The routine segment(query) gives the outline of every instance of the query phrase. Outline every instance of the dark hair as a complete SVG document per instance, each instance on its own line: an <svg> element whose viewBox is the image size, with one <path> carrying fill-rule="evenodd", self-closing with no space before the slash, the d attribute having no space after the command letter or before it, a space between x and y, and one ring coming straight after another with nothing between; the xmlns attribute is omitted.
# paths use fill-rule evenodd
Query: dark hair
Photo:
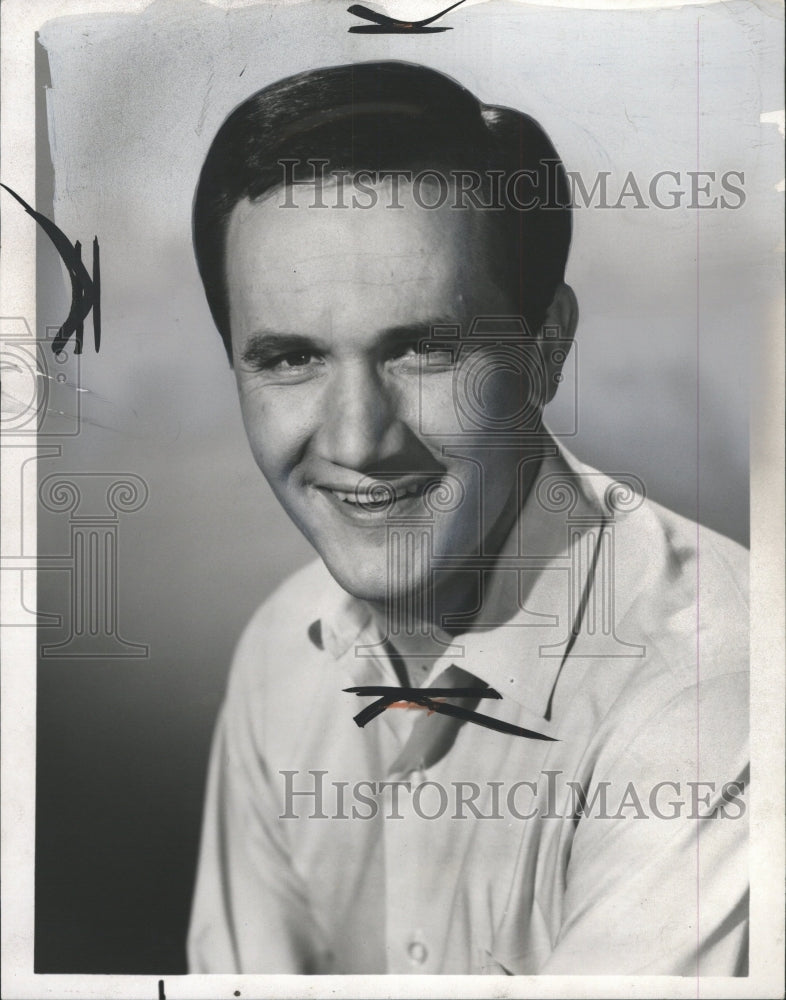
<svg viewBox="0 0 786 1000"><path fill-rule="evenodd" d="M496 265L502 286L511 289L531 330L537 330L564 274L571 234L571 213L565 171L549 138L534 119L516 110L483 104L454 80L430 68L402 62L371 62L312 70L279 81L250 96L229 115L213 140L199 178L193 206L193 238L197 262L211 312L231 359L231 346L225 275L225 242L229 216L237 203L246 198L253 201L285 183L281 160L327 160L326 171L445 170L473 170L485 177L493 170L507 175L524 170L537 172L537 182L527 190L534 207L518 208L507 203L504 209L486 212L503 241Z"/></svg>

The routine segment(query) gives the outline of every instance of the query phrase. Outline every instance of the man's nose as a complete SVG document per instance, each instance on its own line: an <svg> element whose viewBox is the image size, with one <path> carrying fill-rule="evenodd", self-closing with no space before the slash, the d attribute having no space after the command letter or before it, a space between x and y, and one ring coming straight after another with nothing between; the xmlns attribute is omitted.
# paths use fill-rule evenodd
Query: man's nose
<svg viewBox="0 0 786 1000"><path fill-rule="evenodd" d="M331 374L323 399L324 409L319 429L316 436L319 455L335 464L355 470L373 472L375 466L394 455L403 447L406 431L399 415L395 393L386 385L372 364L356 363L342 367Z"/></svg>

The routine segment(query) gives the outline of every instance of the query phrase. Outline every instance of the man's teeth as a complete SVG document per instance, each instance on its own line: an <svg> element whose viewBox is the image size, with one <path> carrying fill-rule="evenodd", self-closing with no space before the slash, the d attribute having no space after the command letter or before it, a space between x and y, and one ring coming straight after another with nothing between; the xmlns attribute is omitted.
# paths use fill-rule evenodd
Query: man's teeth
<svg viewBox="0 0 786 1000"><path fill-rule="evenodd" d="M399 500L408 495L413 495L419 492L422 484L413 483L407 486L397 487L394 493L392 487L379 488L373 492L359 491L349 493L333 489L333 493L339 500L359 505L366 505L377 506L387 503L392 499Z"/></svg>

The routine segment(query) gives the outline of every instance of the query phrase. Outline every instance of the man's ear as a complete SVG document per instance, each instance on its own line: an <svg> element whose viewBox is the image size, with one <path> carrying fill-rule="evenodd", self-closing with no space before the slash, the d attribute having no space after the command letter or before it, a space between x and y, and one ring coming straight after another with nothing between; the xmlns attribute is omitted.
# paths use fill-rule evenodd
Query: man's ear
<svg viewBox="0 0 786 1000"><path fill-rule="evenodd" d="M551 304L546 313L538 338L546 375L546 403L551 401L555 394L561 379L561 370L569 352L578 322L579 314L578 304L575 294L569 285L562 283L557 289Z"/></svg>

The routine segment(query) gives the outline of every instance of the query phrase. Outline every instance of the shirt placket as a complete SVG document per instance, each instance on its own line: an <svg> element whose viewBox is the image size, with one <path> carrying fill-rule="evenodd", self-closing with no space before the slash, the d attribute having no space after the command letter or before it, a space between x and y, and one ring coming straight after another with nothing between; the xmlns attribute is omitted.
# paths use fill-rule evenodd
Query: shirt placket
<svg viewBox="0 0 786 1000"><path fill-rule="evenodd" d="M384 820L382 825L384 861L385 939L390 973L434 972L433 949L418 906L418 864L412 860L423 857L422 827L428 825L421 822L412 807L411 789L426 778L423 771L403 775L389 770L410 737L417 713L410 710L387 710L368 724L368 738L379 740L380 758L387 762L388 771L378 776L378 803ZM361 632L341 657L346 675L354 686L377 684L398 686L399 682L392 664L380 646L375 643L373 630L369 629ZM358 712L369 703L367 698L358 698L351 708Z"/></svg>
<svg viewBox="0 0 786 1000"><path fill-rule="evenodd" d="M391 783L382 796L385 819L384 825L386 901L386 936L389 974L437 973L437 943L424 894L424 866L428 864L428 822L416 813L413 802L413 790L428 778L428 773L420 767L405 775L392 773L388 779Z"/></svg>
<svg viewBox="0 0 786 1000"><path fill-rule="evenodd" d="M445 836L445 831L424 806L417 810L417 787L433 779L430 770L424 763L424 754L411 754L402 770L389 772L388 781L399 784L386 789L384 801L385 815L385 859L388 972L395 974L439 973L441 969L442 934L435 921L445 919L435 898L444 881L444 875L434 871L434 838ZM471 681L470 675L453 676L445 671L447 663L435 663L425 686L457 686ZM412 731L401 755L406 759L408 746L432 725L437 729L445 717L424 717L423 710L409 709L421 733Z"/></svg>

